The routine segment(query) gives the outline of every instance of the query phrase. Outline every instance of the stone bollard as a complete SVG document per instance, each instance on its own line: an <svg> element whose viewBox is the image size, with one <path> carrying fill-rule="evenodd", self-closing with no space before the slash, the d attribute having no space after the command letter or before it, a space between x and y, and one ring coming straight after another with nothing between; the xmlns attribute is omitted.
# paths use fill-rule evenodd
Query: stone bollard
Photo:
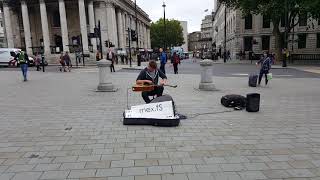
<svg viewBox="0 0 320 180"><path fill-rule="evenodd" d="M212 91L216 90L214 84L213 85L212 75L213 77L212 73L213 61L211 60L205 59L200 62L201 70L201 81L199 85L199 89L205 91Z"/></svg>
<svg viewBox="0 0 320 180"><path fill-rule="evenodd" d="M115 92L116 90L111 82L108 81L107 75L107 71L109 70L111 63L111 61L103 59L99 61L98 60L97 65L99 69L99 84L97 88L97 91L100 92Z"/></svg>

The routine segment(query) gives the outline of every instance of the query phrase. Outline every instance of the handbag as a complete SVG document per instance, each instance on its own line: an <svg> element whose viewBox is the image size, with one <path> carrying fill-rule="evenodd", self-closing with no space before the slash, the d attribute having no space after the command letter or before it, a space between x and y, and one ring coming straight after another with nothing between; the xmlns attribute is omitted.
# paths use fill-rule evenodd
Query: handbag
<svg viewBox="0 0 320 180"><path fill-rule="evenodd" d="M272 73L268 73L267 76L267 80L271 80L273 77Z"/></svg>

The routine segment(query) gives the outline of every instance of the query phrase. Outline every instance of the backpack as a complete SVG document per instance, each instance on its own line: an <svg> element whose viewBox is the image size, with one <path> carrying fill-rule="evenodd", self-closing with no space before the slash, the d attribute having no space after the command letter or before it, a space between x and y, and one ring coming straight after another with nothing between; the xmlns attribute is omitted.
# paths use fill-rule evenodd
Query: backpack
<svg viewBox="0 0 320 180"><path fill-rule="evenodd" d="M243 108L246 107L246 98L244 96L232 94L230 95L226 95L221 98L221 104L226 107L230 108L239 107Z"/></svg>
<svg viewBox="0 0 320 180"><path fill-rule="evenodd" d="M21 51L18 56L18 59L20 63L25 63L26 62L25 55L23 51Z"/></svg>

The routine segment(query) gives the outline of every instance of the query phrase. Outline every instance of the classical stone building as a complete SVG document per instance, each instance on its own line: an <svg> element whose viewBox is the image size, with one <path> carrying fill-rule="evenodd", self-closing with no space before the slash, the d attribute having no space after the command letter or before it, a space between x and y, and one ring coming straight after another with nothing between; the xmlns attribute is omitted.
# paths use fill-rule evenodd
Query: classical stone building
<svg viewBox="0 0 320 180"><path fill-rule="evenodd" d="M184 52L188 52L188 22L186 21L179 21L181 26L183 30L183 33L184 43L181 47L183 48Z"/></svg>
<svg viewBox="0 0 320 180"><path fill-rule="evenodd" d="M212 50L212 30L213 24L212 17L213 19L212 15L206 15L204 19L202 20L201 29L201 37L200 42L202 50L205 51Z"/></svg>
<svg viewBox="0 0 320 180"><path fill-rule="evenodd" d="M189 45L188 43L189 48L188 46L189 51L195 52L201 49L201 43L200 41L201 37L201 33L200 31L196 31L191 33L188 35L188 39Z"/></svg>
<svg viewBox="0 0 320 180"><path fill-rule="evenodd" d="M0 9L0 46L1 48L6 47L6 44L4 34L4 28L3 17L3 13Z"/></svg>
<svg viewBox="0 0 320 180"><path fill-rule="evenodd" d="M16 47L24 49L30 54L38 47L43 47L45 55L51 56L62 51L73 51L73 45L82 44L83 52L93 54L97 49L97 39L93 38L89 38L89 34L94 33L94 29L100 20L101 26L101 32L103 53L106 53L107 49L104 44L105 41L111 41L115 46L115 48L120 48L124 49L128 47L128 28L136 30L139 37L139 48L151 48L150 33L150 17L141 9L137 7L137 17L138 21L136 26L135 5L133 1L129 0L0 0L1 7L3 11L7 43L8 47ZM132 47L136 47L136 42L132 42Z"/></svg>
<svg viewBox="0 0 320 180"><path fill-rule="evenodd" d="M275 39L272 32L273 28L273 25L269 18L258 15L251 15L244 17L240 10L225 8L224 4L217 3L217 8L214 15L213 30L213 37L212 41L218 53L220 48L223 54L224 45L225 11L226 9L227 24L226 22L227 38L226 37L227 44L226 49L230 51L233 58L238 58L237 54L241 51L245 51L248 59L249 52L257 53L259 54L265 51L275 52ZM298 24L289 35L289 49L294 54L320 54L320 22L315 20L302 17L295 19ZM285 30L285 24L283 19L280 26L280 30L283 34Z"/></svg>

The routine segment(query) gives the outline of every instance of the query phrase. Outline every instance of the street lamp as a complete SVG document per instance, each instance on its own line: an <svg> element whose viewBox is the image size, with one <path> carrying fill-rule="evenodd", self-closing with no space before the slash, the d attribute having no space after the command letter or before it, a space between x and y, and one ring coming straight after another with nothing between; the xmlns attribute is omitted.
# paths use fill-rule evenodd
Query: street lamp
<svg viewBox="0 0 320 180"><path fill-rule="evenodd" d="M164 48L165 52L167 48L166 45L166 16L165 11L166 5L164 1L163 0L163 5L162 6L164 10L164 17L163 15L164 19L164 42L163 40L164 46Z"/></svg>
<svg viewBox="0 0 320 180"><path fill-rule="evenodd" d="M140 32L138 30L138 23L137 8L137 4L136 0L135 1L135 10L136 26L136 42L137 58L137 65L140 66L141 66L141 58L139 50L139 34Z"/></svg>
<svg viewBox="0 0 320 180"><path fill-rule="evenodd" d="M224 20L225 24L224 29L224 63L226 63L227 58L226 54L227 55L226 45L227 43L227 6L225 3L225 7Z"/></svg>

